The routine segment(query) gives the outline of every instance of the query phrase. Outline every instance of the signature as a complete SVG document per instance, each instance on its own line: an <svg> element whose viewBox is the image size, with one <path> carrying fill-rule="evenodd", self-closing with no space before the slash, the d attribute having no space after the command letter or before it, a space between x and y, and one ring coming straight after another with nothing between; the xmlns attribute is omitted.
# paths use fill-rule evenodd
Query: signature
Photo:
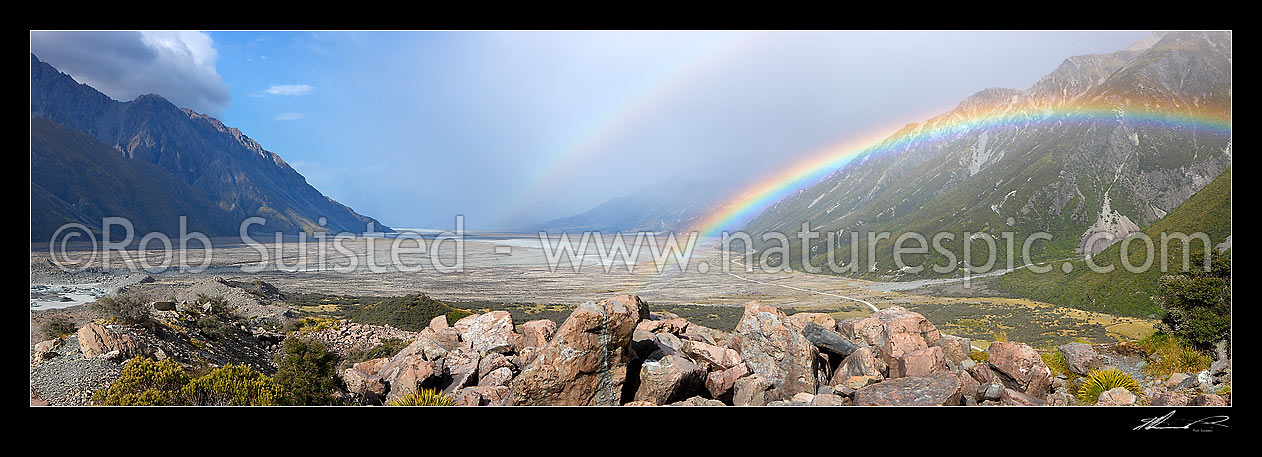
<svg viewBox="0 0 1262 457"><path fill-rule="evenodd" d="M1228 416L1212 416L1194 420L1170 420L1177 410L1173 410L1163 416L1144 419L1142 424L1133 429L1136 430L1192 430L1201 431L1217 427L1228 427L1223 423L1228 420Z"/></svg>

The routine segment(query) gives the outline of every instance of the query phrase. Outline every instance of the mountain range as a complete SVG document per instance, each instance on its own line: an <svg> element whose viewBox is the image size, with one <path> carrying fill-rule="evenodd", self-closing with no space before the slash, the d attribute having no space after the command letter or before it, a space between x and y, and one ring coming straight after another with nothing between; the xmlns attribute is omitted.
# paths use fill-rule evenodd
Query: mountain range
<svg viewBox="0 0 1262 457"><path fill-rule="evenodd" d="M1014 232L1018 245L1031 233L1050 232L1054 241L1035 243L1031 261L1096 254L1109 246L1108 242L1084 243L1095 232L1107 231L1121 238L1156 223L1212 181L1231 164L1231 136L1180 125L1143 122L1125 114L1154 109L1174 113L1205 113L1231 119L1231 32L1160 32L1124 50L1109 54L1071 57L1028 89L991 88L972 95L949 112L904 129L815 184L778 201L749 222L744 230L755 235L756 249L766 251L778 243L758 241L757 234L776 231L790 235L790 265L799 266L800 241L793 236L806 221L814 231L839 234L831 246L826 236L808 245L812 265L823 266L830 248L838 261L850 261L852 231L861 234L856 265L868 265L866 232L891 232L890 238L876 243L875 268L858 270L856 275L892 279L913 279L918 276L959 275L958 270L943 274L928 268L914 275L894 267L891 247L900 234L917 231L927 238L940 231L956 232L955 240L942 245L962 259L963 232L986 232L999 239L1003 231ZM930 141L928 136L963 121L1003 117L1006 121L961 131ZM908 264L951 266L948 257L935 253L903 257ZM975 265L984 263L985 246L977 242L973 256ZM999 265L1007 259L1000 248ZM1089 104L1094 110L1075 110Z"/></svg>
<svg viewBox="0 0 1262 457"><path fill-rule="evenodd" d="M62 224L79 223L100 234L103 216L127 217L139 234L155 231L171 234L179 234L179 216L187 216L187 230L214 236L238 236L242 221L252 216L264 217L266 224L249 227L254 233L342 232L363 233L371 223L376 231L388 232L392 229L322 194L278 155L266 149L235 128L228 127L215 118L180 107L153 93L125 102L117 101L61 72L31 54L31 240L47 241Z"/></svg>

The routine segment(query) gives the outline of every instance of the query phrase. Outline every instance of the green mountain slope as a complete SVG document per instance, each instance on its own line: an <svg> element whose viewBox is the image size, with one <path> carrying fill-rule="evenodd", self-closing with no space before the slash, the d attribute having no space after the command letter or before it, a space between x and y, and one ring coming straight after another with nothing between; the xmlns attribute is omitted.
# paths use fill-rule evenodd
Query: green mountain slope
<svg viewBox="0 0 1262 457"><path fill-rule="evenodd" d="M879 146L826 178L766 209L743 229L758 240L761 233L778 232L789 235L789 265L801 270L799 231L803 222L822 235L808 245L810 263L827 271L829 251L837 261L862 267L842 274L885 280L905 280L961 275L965 233L986 233L1000 242L995 264L1001 268L1008 259L1003 244L1004 231L1012 233L1017 254L1027 237L1046 231L1054 240L1035 243L1029 261L1070 258L1085 248L1096 253L1104 245L1082 246L1086 234L1102 221L1141 229L1161 219L1231 165L1231 137L1182 126L1147 123L1117 114L1158 105L1165 111L1179 113L1210 112L1230 118L1231 33L1180 33L1159 34L1148 44L1111 54L1073 57L1027 90L987 89L964 100L954 110L919 124L908 125L891 139L907 135L914 139L893 148ZM917 273L899 269L893 260L894 242L906 232L916 232L929 239L938 232L951 232L955 240L941 243L956 259L936 253L903 256L906 265L927 267ZM1008 115L1006 122L932 140L928 134L958 121ZM1079 102L1108 106L1109 110L1047 111L1050 106L1075 106ZM875 243L875 259L868 259L867 232L888 232L891 237ZM973 265L984 264L989 252L981 241L972 244ZM779 243L758 241L755 248L765 252ZM940 273L929 267L937 265L948 269ZM857 232L859 243L850 242ZM836 234L830 245L828 233Z"/></svg>
<svg viewBox="0 0 1262 457"><path fill-rule="evenodd" d="M1170 240L1165 251L1170 266L1166 272L1161 271L1160 253L1162 233L1172 236L1176 232L1191 234L1199 232L1207 235L1213 244L1222 243L1231 233L1231 172L1230 168L1164 218L1143 231L1153 241L1152 266L1138 274L1127 270L1121 260L1122 243L1113 244L1091 259L1092 263L1103 267L1114 266L1114 270L1107 273L1097 273L1090 270L1085 260L1070 261L1072 271L1065 274L1060 263L1053 263L1051 272L1035 273L1027 269L1013 271L996 278L997 285L1007 292L1059 305L1114 314L1147 317L1160 315L1161 309L1151 298L1158 291L1158 281L1161 276L1180 272L1185 248L1181 243ZM1139 237L1129 245L1128 260L1131 266L1141 267L1148 257L1145 245ZM1198 265L1203 262L1205 251L1203 243L1193 239L1188 253L1191 265Z"/></svg>

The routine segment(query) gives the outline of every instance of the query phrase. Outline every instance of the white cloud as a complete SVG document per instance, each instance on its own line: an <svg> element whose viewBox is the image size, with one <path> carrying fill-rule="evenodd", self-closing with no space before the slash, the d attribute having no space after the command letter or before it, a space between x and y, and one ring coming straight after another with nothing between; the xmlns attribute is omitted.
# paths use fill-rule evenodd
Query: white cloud
<svg viewBox="0 0 1262 457"><path fill-rule="evenodd" d="M278 121L288 121L301 119L305 117L305 113L285 113L274 116L274 119Z"/></svg>
<svg viewBox="0 0 1262 457"><path fill-rule="evenodd" d="M38 58L115 99L127 101L144 94L153 93L159 94L179 106L214 115L227 108L231 98L229 89L214 67L218 56L211 37L207 33L191 31L143 31L61 32L31 31L30 36L31 50Z"/></svg>
<svg viewBox="0 0 1262 457"><path fill-rule="evenodd" d="M283 85L271 85L263 92L268 95L297 96L306 95L310 94L314 87L306 84L287 84Z"/></svg>

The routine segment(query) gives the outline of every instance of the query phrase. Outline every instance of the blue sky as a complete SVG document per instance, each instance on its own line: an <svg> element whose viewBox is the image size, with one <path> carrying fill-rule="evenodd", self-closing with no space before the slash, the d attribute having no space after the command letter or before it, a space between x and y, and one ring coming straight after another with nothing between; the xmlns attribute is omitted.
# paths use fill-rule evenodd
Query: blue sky
<svg viewBox="0 0 1262 457"><path fill-rule="evenodd" d="M1148 32L178 32L116 33L108 39L65 32L32 32L32 50L42 59L119 100L154 91L181 105L217 116L280 155L325 194L390 226L450 228L457 213L465 216L468 228L516 226L580 212L611 198L682 176L738 186L828 145L941 113L972 93L990 87L1026 88L1072 55L1118 51L1146 36Z"/></svg>

